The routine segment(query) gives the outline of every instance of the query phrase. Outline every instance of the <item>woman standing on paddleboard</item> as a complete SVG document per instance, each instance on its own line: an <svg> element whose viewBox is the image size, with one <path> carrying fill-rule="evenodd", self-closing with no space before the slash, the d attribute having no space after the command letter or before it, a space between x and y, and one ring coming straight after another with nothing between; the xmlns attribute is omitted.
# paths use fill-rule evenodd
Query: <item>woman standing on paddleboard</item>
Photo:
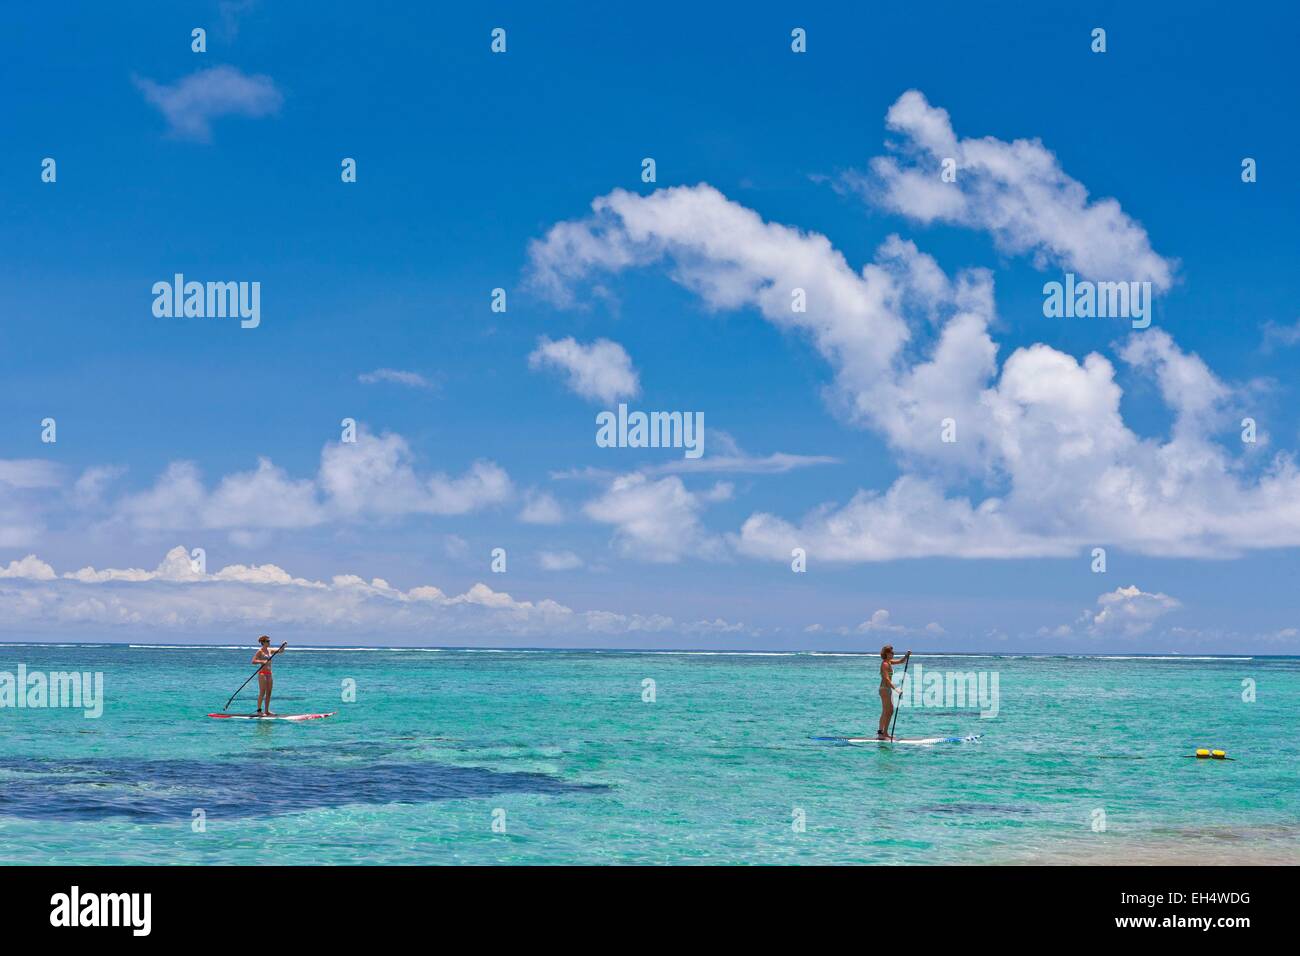
<svg viewBox="0 0 1300 956"><path fill-rule="evenodd" d="M880 652L882 662L880 667L881 683L879 688L882 710L877 737L881 739L889 739L888 729L894 709L892 694L898 689L892 682L892 666L906 661L910 656L910 649L901 660L893 657L894 651L892 645L885 645Z"/></svg>
<svg viewBox="0 0 1300 956"><path fill-rule="evenodd" d="M261 647L254 653L251 663L261 665L258 675L258 684L259 688L257 706L257 716L274 716L270 709L273 681L271 666L271 661L277 652L272 652L269 647L270 639L268 635L263 635L258 638Z"/></svg>

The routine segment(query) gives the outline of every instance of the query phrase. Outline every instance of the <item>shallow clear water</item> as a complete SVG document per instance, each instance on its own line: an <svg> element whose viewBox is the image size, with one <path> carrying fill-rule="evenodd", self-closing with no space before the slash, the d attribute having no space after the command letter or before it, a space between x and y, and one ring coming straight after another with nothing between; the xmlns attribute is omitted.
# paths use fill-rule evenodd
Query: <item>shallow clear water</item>
<svg viewBox="0 0 1300 956"><path fill-rule="evenodd" d="M916 658L926 670L997 673L999 716L984 720L970 706L903 709L899 735L985 734L978 743L913 746L844 745L810 738L872 733L878 716L876 660L870 656L404 650L291 650L276 666L277 712L339 710L335 718L298 724L206 720L249 672L250 649L0 645L0 671L102 671L107 702L98 720L69 709L0 709L0 863L749 863L1300 862L1299 734L1300 660L1293 658L1186 660L964 656ZM1187 758L1199 745L1225 749L1235 762ZM1243 679L1256 681L1258 701L1242 702ZM341 702L343 681L356 681L357 702ZM654 680L656 701L642 701L645 679ZM250 688L231 710L252 710Z"/></svg>

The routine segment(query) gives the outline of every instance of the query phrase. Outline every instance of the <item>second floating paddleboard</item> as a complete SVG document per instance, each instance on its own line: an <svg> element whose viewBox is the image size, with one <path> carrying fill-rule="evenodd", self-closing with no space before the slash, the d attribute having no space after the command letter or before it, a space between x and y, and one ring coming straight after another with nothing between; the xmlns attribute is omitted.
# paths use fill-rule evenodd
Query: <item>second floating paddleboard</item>
<svg viewBox="0 0 1300 956"><path fill-rule="evenodd" d="M962 743L978 741L983 735L981 733L963 736L898 738L886 739L875 737L816 737L811 739L822 741L850 744L893 744L916 745L930 745L942 743Z"/></svg>

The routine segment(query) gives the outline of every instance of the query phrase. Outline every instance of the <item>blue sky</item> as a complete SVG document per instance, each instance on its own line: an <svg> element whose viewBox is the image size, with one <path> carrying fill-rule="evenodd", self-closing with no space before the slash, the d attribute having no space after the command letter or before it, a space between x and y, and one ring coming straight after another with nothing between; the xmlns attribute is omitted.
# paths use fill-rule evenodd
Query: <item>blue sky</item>
<svg viewBox="0 0 1300 956"><path fill-rule="evenodd" d="M309 16L255 3L19 9L0 43L6 135L0 202L0 639L229 640L260 632L319 643L877 649L1297 653L1294 583L1300 566L1295 268L1295 11L1278 3L1230 18L1210 4L1083 4L1026 13L1018 3L921 9L663 4L651 16L593 4L503 4L460 11L319 3ZM1141 331L1124 318L1045 318L1042 286L1069 273L1090 281L1152 282L1155 318ZM622 402L635 410L704 413L706 450L597 448L595 415ZM154 316L152 286L178 272L192 280L260 282L261 321ZM359 422L359 442L340 444L342 419ZM207 52L191 52L192 28L207 29ZM791 29L807 30L807 53L791 51ZM938 441L943 418L956 422L956 444ZM951 153L957 182L941 182L939 164ZM343 158L357 160L357 182L340 181ZM1258 441L1241 441L1243 417L1257 421ZM1258 181L1242 183L1242 159L1257 161ZM507 312L491 311L492 289L506 289ZM791 571L792 548L807 552L807 572ZM1092 548L1106 549L1106 573L1093 573ZM506 53L490 52L495 27L506 30ZM57 443L41 442L45 418L57 421ZM1106 30L1106 53L1090 50L1095 27ZM57 181L41 182L44 158L56 160Z"/></svg>

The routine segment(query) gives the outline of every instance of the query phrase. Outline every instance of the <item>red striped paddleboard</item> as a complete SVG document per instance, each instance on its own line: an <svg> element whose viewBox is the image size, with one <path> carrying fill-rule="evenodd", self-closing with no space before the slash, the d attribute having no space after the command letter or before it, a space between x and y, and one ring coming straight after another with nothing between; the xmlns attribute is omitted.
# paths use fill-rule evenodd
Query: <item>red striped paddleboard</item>
<svg viewBox="0 0 1300 956"><path fill-rule="evenodd" d="M251 714L209 713L207 717L216 719L239 720L270 720L301 721L322 719L334 716L338 712L330 712L326 713L290 714L278 714L270 716Z"/></svg>

